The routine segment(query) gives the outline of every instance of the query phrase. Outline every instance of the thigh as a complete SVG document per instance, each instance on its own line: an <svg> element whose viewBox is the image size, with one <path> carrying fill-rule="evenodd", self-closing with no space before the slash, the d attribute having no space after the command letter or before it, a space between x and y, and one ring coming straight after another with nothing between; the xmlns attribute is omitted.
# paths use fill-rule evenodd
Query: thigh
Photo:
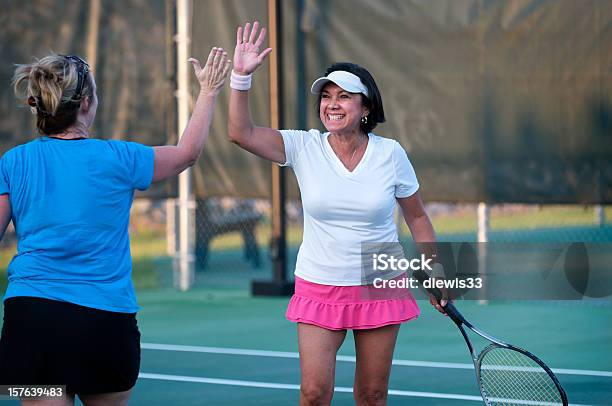
<svg viewBox="0 0 612 406"><path fill-rule="evenodd" d="M84 405L85 406L107 406L111 405L116 406L123 406L127 405L133 389L129 389L131 390L120 392L109 393L94 395L83 395L79 396Z"/></svg>
<svg viewBox="0 0 612 406"><path fill-rule="evenodd" d="M39 298L25 297L9 298L5 303L5 318L0 346L0 363L7 368L0 368L0 384L16 383L66 385L66 391L72 394L91 394L128 391L135 384L138 374L140 359L140 335L137 327L135 315L111 312L88 308L69 303Z"/></svg>
<svg viewBox="0 0 612 406"><path fill-rule="evenodd" d="M50 399L38 400L21 400L21 406L74 406L75 396L72 394L65 394L63 397Z"/></svg>
<svg viewBox="0 0 612 406"><path fill-rule="evenodd" d="M47 328L43 324L45 320L44 315L40 315L36 308L37 306L24 298L10 298L4 302L4 314L2 330L0 336L0 385L13 384L49 384L44 375L45 364L44 343Z"/></svg>
<svg viewBox="0 0 612 406"><path fill-rule="evenodd" d="M93 309L80 309L70 318L73 325L66 327L64 331L58 332L56 345L57 351L50 359L53 365L53 372L60 379L67 379L69 386L68 390L81 396L103 394L129 391L135 385L138 375L140 363L140 338L135 315L109 312Z"/></svg>
<svg viewBox="0 0 612 406"><path fill-rule="evenodd" d="M356 364L355 385L360 388L365 387L387 388L395 345L400 326L399 324L395 324L374 329L362 330L353 330L355 340L356 358Z"/></svg>
<svg viewBox="0 0 612 406"><path fill-rule="evenodd" d="M346 335L346 330L331 330L308 324L302 323L298 323L298 342L300 357L300 365L302 381L302 386L333 387L336 358L337 352L344 340Z"/></svg>

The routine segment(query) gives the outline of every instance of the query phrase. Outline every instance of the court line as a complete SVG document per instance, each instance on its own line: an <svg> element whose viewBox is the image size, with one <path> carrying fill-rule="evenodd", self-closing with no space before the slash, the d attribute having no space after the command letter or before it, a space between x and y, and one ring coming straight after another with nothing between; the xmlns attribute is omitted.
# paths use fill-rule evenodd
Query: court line
<svg viewBox="0 0 612 406"><path fill-rule="evenodd" d="M296 352L288 352L231 348L200 346L174 345L170 344L141 343L141 349L171 351L205 353L235 355L256 356L282 358L291 358L298 359L300 355ZM391 364L401 366L428 367L435 368L458 369L463 369L474 370L473 364L463 363L457 363L435 362L394 359ZM566 375L575 375L605 377L612 377L612 371L572 369L561 369L553 368L552 370L555 374ZM356 358L352 356L337 355L337 361L352 362L356 362Z"/></svg>
<svg viewBox="0 0 612 406"><path fill-rule="evenodd" d="M225 379L201 377L147 373L143 372L139 374L139 379L147 379L179 382L200 383L221 385L275 389L299 390L301 385L293 384L286 384L266 382ZM397 390L389 389L388 394L394 396L416 397L471 401L482 402L482 398L478 396L465 395L448 393L438 393ZM519 405L551 405L551 403L523 401L511 399L499 399L496 400ZM353 389L349 387L335 387L333 391L344 393L352 393ZM587 406L589 405L571 404L569 406Z"/></svg>
<svg viewBox="0 0 612 406"><path fill-rule="evenodd" d="M171 381L199 383L204 383L222 385L250 387L274 389L300 390L300 385L296 384L285 384L265 382L238 380L212 378L161 374L147 373L139 373L139 379L151 379ZM465 400L482 402L482 398L478 396L471 396L467 395L421 392L393 390L389 390L388 395L435 398L461 400ZM347 387L335 387L335 392L352 393L354 389Z"/></svg>

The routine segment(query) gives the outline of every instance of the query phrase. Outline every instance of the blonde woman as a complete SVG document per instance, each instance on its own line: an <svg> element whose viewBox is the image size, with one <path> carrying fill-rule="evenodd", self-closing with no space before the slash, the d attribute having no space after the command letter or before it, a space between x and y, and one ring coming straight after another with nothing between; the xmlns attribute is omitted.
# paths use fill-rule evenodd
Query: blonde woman
<svg viewBox="0 0 612 406"><path fill-rule="evenodd" d="M98 100L95 80L86 62L77 56L49 55L33 63L18 66L13 80L16 92L25 87L24 99L36 116L36 124L41 137L7 151L0 160L0 239L12 218L18 239L17 252L8 268L8 286L4 300L4 322L0 339L0 384L49 384L66 385L66 393L55 399L36 401L36 405L73 405L76 395L87 405L126 405L137 378L140 361L140 335L136 320L137 304L131 280L131 262L128 232L129 214L135 190L146 190L151 183L175 176L196 162L208 135L216 99L229 71L227 53L220 48L213 48L204 67L196 59L190 59L200 86L200 91L189 123L177 146L150 147L133 142L93 139L89 130L96 116Z"/></svg>

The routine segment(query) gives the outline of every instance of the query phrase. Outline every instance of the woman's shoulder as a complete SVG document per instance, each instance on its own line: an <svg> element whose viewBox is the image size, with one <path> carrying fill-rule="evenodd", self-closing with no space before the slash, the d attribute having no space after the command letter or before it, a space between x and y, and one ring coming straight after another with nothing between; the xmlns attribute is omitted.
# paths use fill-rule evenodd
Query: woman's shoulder
<svg viewBox="0 0 612 406"><path fill-rule="evenodd" d="M106 147L112 150L122 152L128 150L133 150L148 149L153 148L146 145L135 141L127 140L100 139L92 139L92 141L96 141L97 147Z"/></svg>
<svg viewBox="0 0 612 406"><path fill-rule="evenodd" d="M11 157L15 157L20 155L33 148L36 148L40 143L41 138L34 138L36 139L14 146L10 148L0 155L0 159L10 159Z"/></svg>
<svg viewBox="0 0 612 406"><path fill-rule="evenodd" d="M326 138L328 134L327 132L323 133L317 129L303 130L296 130L288 129L286 130L281 130L281 133L286 142L291 138L291 143L302 148L314 142L316 145L321 145Z"/></svg>
<svg viewBox="0 0 612 406"><path fill-rule="evenodd" d="M328 133L321 133L321 131L317 129L311 129L307 130L301 129L284 129L279 131L285 135L294 136L300 136L306 138L320 138L324 136Z"/></svg>
<svg viewBox="0 0 612 406"><path fill-rule="evenodd" d="M399 142L393 139L377 135L371 132L369 135L371 143L376 146L376 148L387 153L392 154L397 148L403 149L399 143Z"/></svg>

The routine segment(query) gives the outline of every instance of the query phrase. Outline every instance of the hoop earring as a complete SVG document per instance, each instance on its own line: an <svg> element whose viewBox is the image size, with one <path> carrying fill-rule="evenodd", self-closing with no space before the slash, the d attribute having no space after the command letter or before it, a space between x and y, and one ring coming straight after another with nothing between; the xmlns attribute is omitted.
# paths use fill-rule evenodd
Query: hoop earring
<svg viewBox="0 0 612 406"><path fill-rule="evenodd" d="M361 122L362 124L366 124L368 123L368 119L367 116L365 116L361 118Z"/></svg>

